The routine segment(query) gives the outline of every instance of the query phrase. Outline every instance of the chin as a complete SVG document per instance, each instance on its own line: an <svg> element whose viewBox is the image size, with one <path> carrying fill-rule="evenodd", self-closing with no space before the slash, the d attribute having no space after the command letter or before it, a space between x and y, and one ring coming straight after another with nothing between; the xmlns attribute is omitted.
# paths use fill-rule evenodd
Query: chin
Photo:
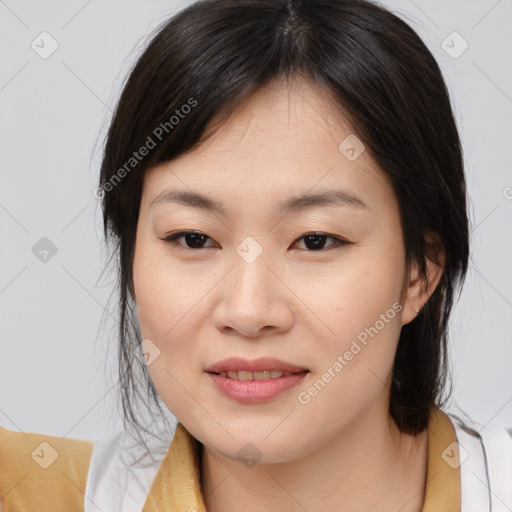
<svg viewBox="0 0 512 512"><path fill-rule="evenodd" d="M298 437L295 433L280 426L273 432L269 425L280 425L278 420L264 425L260 425L256 428L245 421L242 425L234 425L228 422L230 432L232 437L221 429L224 435L219 435L219 429L215 428L213 432L200 431L196 434L191 432L202 444L224 458L245 464L248 468L256 464L275 464L289 462L306 456L317 448L313 439L309 440Z"/></svg>
<svg viewBox="0 0 512 512"><path fill-rule="evenodd" d="M249 440L241 438L236 438L227 443L221 444L214 440L214 444L208 443L208 447L219 455L227 459L243 464L249 468L255 465L287 463L295 460L305 455L298 448L296 440L291 441L288 436L288 441L276 439L271 442L263 437L260 439L255 439Z"/></svg>

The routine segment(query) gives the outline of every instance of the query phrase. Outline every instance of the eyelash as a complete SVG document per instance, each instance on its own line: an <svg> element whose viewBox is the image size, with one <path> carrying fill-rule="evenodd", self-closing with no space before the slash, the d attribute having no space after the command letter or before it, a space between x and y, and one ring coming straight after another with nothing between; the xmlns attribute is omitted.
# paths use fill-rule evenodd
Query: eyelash
<svg viewBox="0 0 512 512"><path fill-rule="evenodd" d="M176 244L181 245L186 249L194 251L211 248L212 247L206 247L194 248L183 246L184 245L178 243L177 240L189 234L201 235L211 240L211 238L204 234L198 231L189 230L191 231L182 231L175 233L169 235L165 237L160 239L170 244ZM325 233L321 232L311 232L303 235L295 240L294 244L300 240L307 237L312 236L318 236L333 240L335 244L329 248L351 245L353 243L349 241L336 236L329 235ZM309 252L321 252L327 250L323 248L321 249L313 250L303 249Z"/></svg>

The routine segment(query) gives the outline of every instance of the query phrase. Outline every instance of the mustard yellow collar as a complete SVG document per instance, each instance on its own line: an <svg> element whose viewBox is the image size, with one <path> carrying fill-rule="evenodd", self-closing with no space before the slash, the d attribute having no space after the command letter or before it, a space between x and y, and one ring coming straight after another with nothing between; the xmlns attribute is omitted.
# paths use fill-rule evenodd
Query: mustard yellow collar
<svg viewBox="0 0 512 512"><path fill-rule="evenodd" d="M454 428L448 416L439 409L433 409L430 414L428 429L428 462L426 492L424 506L422 512L461 512L461 490L459 456L458 447Z"/></svg>
<svg viewBox="0 0 512 512"><path fill-rule="evenodd" d="M173 440L154 480L143 508L143 512L161 512L165 511L180 512L206 512L200 485L200 468L199 459L201 444L179 423ZM460 512L461 506L459 459L454 429L447 415L438 408L431 411L428 428L428 460L426 494L423 512Z"/></svg>

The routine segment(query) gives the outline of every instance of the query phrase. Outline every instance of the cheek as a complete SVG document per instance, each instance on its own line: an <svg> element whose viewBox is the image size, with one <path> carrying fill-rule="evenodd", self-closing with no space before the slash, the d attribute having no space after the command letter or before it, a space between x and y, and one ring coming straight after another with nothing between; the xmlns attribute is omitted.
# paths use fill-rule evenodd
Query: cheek
<svg viewBox="0 0 512 512"><path fill-rule="evenodd" d="M331 271L322 282L322 286L314 287L314 294L309 294L308 303L320 306L316 311L325 324L324 335L328 332L335 345L338 340L346 341L354 338L378 322L379 329L388 332L387 325L394 324L395 335L400 326L400 297L402 285L403 259L399 251L393 249L385 251L380 247L367 246L354 252L337 271ZM385 321L385 330L379 320Z"/></svg>
<svg viewBox="0 0 512 512"><path fill-rule="evenodd" d="M345 286L345 294L340 287L337 295L342 297L331 310L331 316L326 318L334 334L324 335L320 343L315 343L313 352L316 370L307 384L298 391L297 400L299 410L318 428L334 432L342 425L365 413L374 404L387 399L397 342L401 327L400 314L401 306L396 297L388 291L382 294L362 292L358 287L351 296ZM340 280L338 284L348 285L347 281Z"/></svg>
<svg viewBox="0 0 512 512"><path fill-rule="evenodd" d="M133 275L139 323L143 336L160 340L172 339L182 326L193 321L197 313L195 306L208 289L208 283L200 273L191 271L170 258L161 242L149 241L142 239L136 248L133 266Z"/></svg>
<svg viewBox="0 0 512 512"><path fill-rule="evenodd" d="M316 376L320 381L316 387L321 390L324 383L329 389L318 402L335 400L338 404L343 402L347 408L356 407L370 400L383 390L391 372L401 327L401 313L400 294L402 282L403 260L401 253L392 248L385 252L380 245L378 252L374 246L362 249L338 272L332 274L327 287L315 289L315 296L310 296L309 302L322 307L315 311L321 319L322 331L321 342L315 344L315 360L320 370ZM316 390L310 390L314 396Z"/></svg>
<svg viewBox="0 0 512 512"><path fill-rule="evenodd" d="M138 312L138 320L143 339L151 340L150 346L156 346L157 357L146 367L155 388L160 397L172 414L179 418L187 417L191 404L191 397L200 396L199 384L191 376L198 375L201 369L196 340L200 339L198 323L194 318L194 310L190 311L189 301L183 300L183 289L178 287L161 286L152 284L148 281L140 287L140 308ZM167 281L160 280L161 285Z"/></svg>
<svg viewBox="0 0 512 512"><path fill-rule="evenodd" d="M149 345L156 355L147 367L151 380L166 406L177 416L186 415L187 407L190 407L190 395L198 397L197 383L189 377L202 371L201 362L197 355L198 349L196 341L201 338L199 317L204 317L201 300L211 286L203 275L188 271L176 265L165 253L165 248L158 247L151 243L137 245L134 258L133 273L138 322L143 340L150 340Z"/></svg>

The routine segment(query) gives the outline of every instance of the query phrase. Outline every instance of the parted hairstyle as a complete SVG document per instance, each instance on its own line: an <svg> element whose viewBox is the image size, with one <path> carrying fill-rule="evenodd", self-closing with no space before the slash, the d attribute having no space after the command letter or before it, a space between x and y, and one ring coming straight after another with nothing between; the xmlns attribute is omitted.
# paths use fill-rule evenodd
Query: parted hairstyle
<svg viewBox="0 0 512 512"><path fill-rule="evenodd" d="M426 258L435 258L425 233L437 233L445 251L445 267L438 286L416 318L401 329L393 370L389 412L401 431L416 434L427 427L430 409L445 403L447 382L451 380L447 347L449 314L465 279L469 255L467 202L462 149L447 88L436 60L414 30L406 22L382 6L366 0L198 0L158 26L126 78L104 142L98 192L101 201L105 241L117 260L119 385L124 426L142 428L137 411L145 404L152 413L163 410L142 358L135 356L142 340L134 309L132 264L144 173L147 169L195 149L205 138L207 125L220 113L230 114L239 102L257 89L281 79L304 77L330 90L334 103L393 185L401 215L407 269L415 262L426 280Z"/></svg>

